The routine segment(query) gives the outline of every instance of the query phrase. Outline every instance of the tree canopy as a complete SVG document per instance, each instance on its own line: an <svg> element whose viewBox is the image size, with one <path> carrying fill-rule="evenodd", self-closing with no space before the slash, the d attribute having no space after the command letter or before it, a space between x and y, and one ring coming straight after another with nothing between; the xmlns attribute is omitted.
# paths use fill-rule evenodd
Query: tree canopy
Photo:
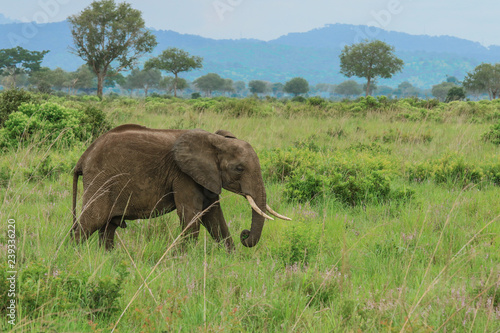
<svg viewBox="0 0 500 333"><path fill-rule="evenodd" d="M151 52L157 43L154 35L145 29L145 24L140 11L132 8L129 3L121 3L117 4L112 0L102 0L93 2L79 14L68 17L74 44L73 53L79 56L87 63L97 76L97 95L102 98L104 81L109 70L113 69L115 73L132 68L138 59L145 54Z"/></svg>
<svg viewBox="0 0 500 333"><path fill-rule="evenodd" d="M193 81L194 85L199 89L205 92L206 96L211 96L212 92L218 90L222 90L224 86L225 82L225 80L215 73L209 73L205 75L204 75Z"/></svg>
<svg viewBox="0 0 500 333"><path fill-rule="evenodd" d="M145 69L141 70L135 67L127 77L126 76L125 82L122 83L122 87L129 90L138 89L143 89L146 97L147 97L149 88L153 88L158 87L161 79L162 79L160 71L157 69Z"/></svg>
<svg viewBox="0 0 500 333"><path fill-rule="evenodd" d="M353 80L347 80L339 84L334 88L334 92L337 94L347 96L352 96L359 95L362 93L362 89L359 84L355 81Z"/></svg>
<svg viewBox="0 0 500 333"><path fill-rule="evenodd" d="M14 79L13 81L14 87L16 83L16 75L25 73L30 74L41 69L41 63L45 54L46 54L50 51L30 51L19 46L9 49L0 49L0 75L12 75Z"/></svg>
<svg viewBox="0 0 500 333"><path fill-rule="evenodd" d="M309 84L304 78L298 77L292 79L287 82L286 83L283 89L286 93L290 93L296 96L307 93L309 90Z"/></svg>
<svg viewBox="0 0 500 333"><path fill-rule="evenodd" d="M393 47L379 40L370 41L366 41L356 44L345 46L340 55L341 68L340 72L348 77L356 76L365 78L367 79L366 88L366 96L370 95L370 85L372 81L378 77L385 78L390 78L396 73L401 71L404 65L403 61L395 56Z"/></svg>
<svg viewBox="0 0 500 333"><path fill-rule="evenodd" d="M445 101L446 98L450 89L457 86L454 83L450 82L443 82L441 83L433 86L431 91L433 96L440 100L441 101Z"/></svg>
<svg viewBox="0 0 500 333"><path fill-rule="evenodd" d="M154 57L145 62L145 68L147 69L154 68L168 72L174 74L174 96L176 96L178 76L179 73L193 70L194 69L202 68L202 64L203 58L196 56L192 56L187 52L183 50L176 48L168 48L161 53L158 57Z"/></svg>
<svg viewBox="0 0 500 333"><path fill-rule="evenodd" d="M251 80L248 85L249 89L252 94L262 94L266 92L267 86L266 82L265 81L257 80Z"/></svg>
<svg viewBox="0 0 500 333"><path fill-rule="evenodd" d="M495 99L500 97L500 63L493 65L488 63L484 63L477 66L472 72L468 73L464 79L463 84L464 88L468 91L472 93L488 93L490 99Z"/></svg>

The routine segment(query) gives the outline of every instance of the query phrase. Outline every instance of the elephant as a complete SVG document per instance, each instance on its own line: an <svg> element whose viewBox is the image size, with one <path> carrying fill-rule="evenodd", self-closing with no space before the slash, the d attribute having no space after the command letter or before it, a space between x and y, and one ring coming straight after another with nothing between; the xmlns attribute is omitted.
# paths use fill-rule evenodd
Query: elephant
<svg viewBox="0 0 500 333"><path fill-rule="evenodd" d="M222 188L246 197L252 208L251 230L243 230L239 238L245 247L253 247L259 242L265 219L272 219L266 212L285 220L291 219L277 213L267 205L265 189L258 157L251 145L225 130L219 130L215 134L200 130L153 129L134 124L125 124L117 127L101 135L86 150L76 164L73 175L73 225L71 229L72 238L79 243L89 238L95 231L99 230L99 244L108 250L114 248L114 237L117 227L126 228L126 221L160 216L176 209L182 228L190 238L196 240L202 223L214 240L223 242L229 253L235 248L222 212L219 200ZM79 175L83 177L82 211L78 219L76 213L77 190Z"/></svg>

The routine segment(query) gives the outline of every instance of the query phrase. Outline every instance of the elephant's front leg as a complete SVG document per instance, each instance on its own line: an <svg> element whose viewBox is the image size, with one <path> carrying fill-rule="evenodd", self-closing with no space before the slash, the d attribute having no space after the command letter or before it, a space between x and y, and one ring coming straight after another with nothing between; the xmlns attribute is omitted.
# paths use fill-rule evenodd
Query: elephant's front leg
<svg viewBox="0 0 500 333"><path fill-rule="evenodd" d="M217 197L205 202L205 208L211 207L203 216L201 222L208 231L213 238L218 242L224 241L225 246L228 252L234 251L234 244L229 232L228 227L224 218L222 210L219 201L219 196L215 196Z"/></svg>
<svg viewBox="0 0 500 333"><path fill-rule="evenodd" d="M175 204L180 221L181 228L188 239L196 240L199 234L201 218L201 213L203 210L203 201L204 203L203 189L187 176L186 178L178 180L174 185L174 198Z"/></svg>

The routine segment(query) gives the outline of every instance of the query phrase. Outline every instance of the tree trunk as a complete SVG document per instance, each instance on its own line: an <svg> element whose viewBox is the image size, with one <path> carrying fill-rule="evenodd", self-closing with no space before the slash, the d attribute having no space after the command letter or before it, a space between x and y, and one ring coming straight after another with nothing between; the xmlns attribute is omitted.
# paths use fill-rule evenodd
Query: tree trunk
<svg viewBox="0 0 500 333"><path fill-rule="evenodd" d="M97 95L102 101L103 95L103 88L105 76L105 73L101 72L100 72L98 73L97 74Z"/></svg>
<svg viewBox="0 0 500 333"><path fill-rule="evenodd" d="M370 78L371 79L368 75L366 89L365 97L367 97L369 95L370 87L370 80L371 82Z"/></svg>
<svg viewBox="0 0 500 333"><path fill-rule="evenodd" d="M177 97L176 93L177 87L177 80L178 78L177 73L174 73L175 76L174 81L174 97Z"/></svg>

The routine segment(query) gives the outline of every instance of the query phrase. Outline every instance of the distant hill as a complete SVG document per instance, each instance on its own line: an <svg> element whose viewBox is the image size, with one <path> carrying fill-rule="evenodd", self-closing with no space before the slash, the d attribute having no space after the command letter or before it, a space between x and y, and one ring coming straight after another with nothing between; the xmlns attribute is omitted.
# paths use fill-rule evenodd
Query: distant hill
<svg viewBox="0 0 500 333"><path fill-rule="evenodd" d="M21 21L11 19L0 13L0 24L4 24L17 23Z"/></svg>
<svg viewBox="0 0 500 333"><path fill-rule="evenodd" d="M204 66L202 70L187 73L182 76L190 80L210 72L215 72L224 77L247 82L254 79L283 83L293 77L302 76L312 84L321 83L339 83L347 79L339 73L339 54L344 45L361 41L369 35L395 46L397 55L405 61L403 72L387 80L380 80L379 85L396 86L403 81L407 81L421 88L428 88L445 80L447 75L456 76L460 81L466 73L482 62L500 62L500 46L485 47L478 43L458 38L446 36L433 37L425 35L414 35L377 29L372 27L341 24L334 24L302 33L291 33L267 42L251 39L227 40L215 40L194 35L182 34L168 30L151 30L157 37L158 45L151 55L156 55L168 47L177 47L204 58ZM18 45L31 50L51 50L44 58L43 65L51 68L60 67L71 72L83 63L81 59L69 52L72 39L68 23L64 21L40 25L21 23L0 24L0 49L14 47Z"/></svg>

